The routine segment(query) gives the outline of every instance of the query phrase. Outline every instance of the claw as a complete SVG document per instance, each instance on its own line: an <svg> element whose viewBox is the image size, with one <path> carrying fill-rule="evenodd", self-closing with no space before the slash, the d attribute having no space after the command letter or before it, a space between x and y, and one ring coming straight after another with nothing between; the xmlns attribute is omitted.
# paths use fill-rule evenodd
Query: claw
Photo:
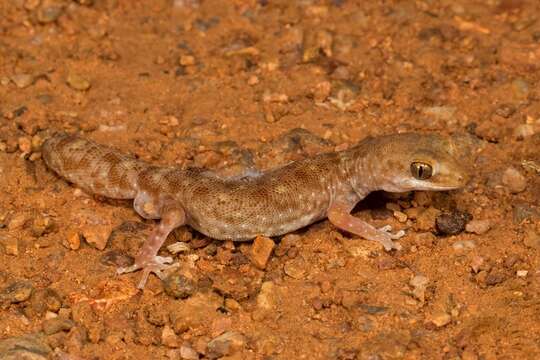
<svg viewBox="0 0 540 360"><path fill-rule="evenodd" d="M138 261L136 260L134 264L128 267L121 267L117 269L117 274L121 274L133 272L138 270L142 270L142 274L141 279L137 287L140 289L143 289L147 281L149 274L153 273L158 276L162 281L165 277L164 271L172 269L177 267L180 265L177 263L172 263L173 259L171 257L167 257L155 256L151 260L143 261Z"/></svg>
<svg viewBox="0 0 540 360"><path fill-rule="evenodd" d="M405 231L404 230L400 230L394 234L391 233L392 227L392 226L388 224L378 229L379 231L383 232L388 235L391 239L395 240L399 239L405 235Z"/></svg>

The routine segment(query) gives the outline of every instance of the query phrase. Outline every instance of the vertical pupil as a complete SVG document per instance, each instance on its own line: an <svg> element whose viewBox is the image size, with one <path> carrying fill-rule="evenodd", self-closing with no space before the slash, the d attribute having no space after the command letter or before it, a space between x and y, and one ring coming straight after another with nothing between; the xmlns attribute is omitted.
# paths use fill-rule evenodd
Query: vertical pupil
<svg viewBox="0 0 540 360"><path fill-rule="evenodd" d="M418 170L418 176L419 178L423 178L423 166L421 165L419 165Z"/></svg>

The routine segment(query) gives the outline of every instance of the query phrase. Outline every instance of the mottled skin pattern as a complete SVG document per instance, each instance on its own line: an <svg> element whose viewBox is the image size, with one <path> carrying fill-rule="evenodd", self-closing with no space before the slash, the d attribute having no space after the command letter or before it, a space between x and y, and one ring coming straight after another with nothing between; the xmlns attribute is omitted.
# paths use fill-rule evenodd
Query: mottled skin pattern
<svg viewBox="0 0 540 360"><path fill-rule="evenodd" d="M138 255L133 266L119 269L120 273L142 269L144 275L138 287L143 288L150 271L163 278L162 270L169 268L172 259L157 256L157 252L169 233L176 227L186 224L212 238L224 240L243 241L252 239L258 235L275 236L290 232L327 217L337 227L368 239L378 241L388 250L400 248L392 240L403 236L403 232L391 235L389 227L378 229L349 214L353 207L369 193L376 190L399 192L414 190L450 190L464 186L467 176L459 161L459 144L449 137L411 133L391 135L365 139L356 146L341 152L326 153L259 174L232 178L223 178L209 171L198 169L183 170L172 167L157 167L124 155L111 148L74 135L60 133L47 140L43 146L43 157L48 167L64 178L91 193L118 199L134 199L134 209L144 218L161 219ZM432 172L428 178L419 179L412 169L411 163L428 164Z"/></svg>

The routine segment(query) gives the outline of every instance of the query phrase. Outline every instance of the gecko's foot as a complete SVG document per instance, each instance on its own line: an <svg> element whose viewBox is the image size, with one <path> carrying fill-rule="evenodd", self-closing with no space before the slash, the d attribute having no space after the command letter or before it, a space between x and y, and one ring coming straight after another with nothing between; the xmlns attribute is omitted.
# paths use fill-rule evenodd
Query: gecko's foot
<svg viewBox="0 0 540 360"><path fill-rule="evenodd" d="M397 250L401 250L402 248L401 244L397 243L391 240L395 240L399 239L405 235L405 231L404 230L400 230L394 234L391 233L392 228L391 225L386 225L378 229L381 232L386 236L382 239L380 241L386 251Z"/></svg>
<svg viewBox="0 0 540 360"><path fill-rule="evenodd" d="M128 267L121 267L117 269L117 274L123 274L133 272L138 270L142 270L142 276L140 281L137 287L140 289L143 289L147 281L149 274L153 273L157 275L162 281L165 277L163 271L178 267L180 265L177 263L172 263L173 259L169 257L154 256L151 260L138 260L136 259L134 264Z"/></svg>

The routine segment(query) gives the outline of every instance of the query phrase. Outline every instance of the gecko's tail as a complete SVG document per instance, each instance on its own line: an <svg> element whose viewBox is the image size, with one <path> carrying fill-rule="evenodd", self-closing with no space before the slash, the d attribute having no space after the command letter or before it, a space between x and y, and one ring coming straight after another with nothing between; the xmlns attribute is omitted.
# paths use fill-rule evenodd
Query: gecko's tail
<svg viewBox="0 0 540 360"><path fill-rule="evenodd" d="M101 145L78 136L65 133L57 133L45 141L42 147L42 156L47 166L62 177L91 193L117 199L130 199L135 197L138 187L137 182L138 174L147 167L145 163L132 157L121 154L119 151L107 146Z"/></svg>

